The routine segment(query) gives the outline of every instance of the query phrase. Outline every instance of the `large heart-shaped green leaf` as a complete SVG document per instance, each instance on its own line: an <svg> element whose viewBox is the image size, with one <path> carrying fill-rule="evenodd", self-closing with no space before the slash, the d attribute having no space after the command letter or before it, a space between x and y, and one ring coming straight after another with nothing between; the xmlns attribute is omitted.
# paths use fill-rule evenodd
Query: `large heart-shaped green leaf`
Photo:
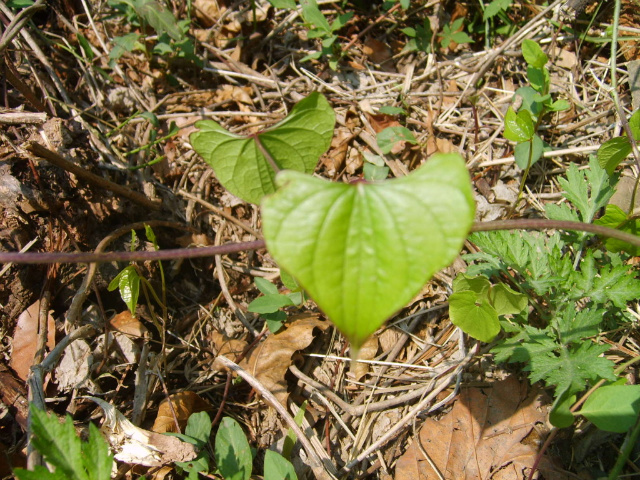
<svg viewBox="0 0 640 480"><path fill-rule="evenodd" d="M219 181L229 191L243 200L258 204L263 196L275 192L275 176L278 170L294 170L312 174L319 158L328 148L331 142L335 121L335 114L325 98L320 93L313 93L296 105L285 119L270 129L247 137L231 133L215 122L210 120L197 122L195 126L200 130L190 135L190 141L193 147L214 170Z"/></svg>
<svg viewBox="0 0 640 480"><path fill-rule="evenodd" d="M437 154L407 177L376 183L339 184L289 171L280 173L276 181L281 187L275 194L264 199L262 205L263 231L268 250L281 267L293 275L356 349L389 317L409 302L434 273L450 264L458 254L473 221L474 207L469 176L462 158L456 154Z"/></svg>

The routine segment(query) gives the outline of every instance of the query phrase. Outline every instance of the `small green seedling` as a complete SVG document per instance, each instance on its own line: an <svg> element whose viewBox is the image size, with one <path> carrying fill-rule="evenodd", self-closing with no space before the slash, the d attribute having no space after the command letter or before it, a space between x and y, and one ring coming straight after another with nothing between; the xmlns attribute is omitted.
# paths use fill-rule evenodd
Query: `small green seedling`
<svg viewBox="0 0 640 480"><path fill-rule="evenodd" d="M301 59L302 62L319 58L323 56L328 59L331 70L337 70L339 62L343 55L342 49L337 46L336 42L338 38L337 32L353 17L353 12L348 12L340 15L330 24L318 7L316 0L300 0L300 4L302 9L302 16L306 23L312 27L306 35L311 39L316 38L321 39L321 50L308 55Z"/></svg>
<svg viewBox="0 0 640 480"><path fill-rule="evenodd" d="M141 51L147 55L154 54L162 56L171 55L180 58L188 59L201 66L202 62L194 53L194 44L186 35L189 29L190 19L178 21L170 10L162 3L155 0L109 0L109 5L126 19L127 23L139 28L140 32L132 32L123 36L116 37L112 39L114 46L109 55L112 62L118 60L125 52ZM151 51L147 49L145 31L147 26L153 28L158 35L157 39Z"/></svg>
<svg viewBox="0 0 640 480"><path fill-rule="evenodd" d="M263 295L252 301L247 307L250 312L258 313L265 320L270 331L274 333L280 329L287 318L287 313L281 309L290 306L300 306L305 300L305 296L303 290L292 276L281 270L281 279L284 286L289 289L289 293L284 294L279 292L277 286L265 279L257 276L254 281L255 285Z"/></svg>
<svg viewBox="0 0 640 480"><path fill-rule="evenodd" d="M431 53L431 45L433 34L429 18L425 17L422 25L418 25L414 28L410 27L403 28L401 31L410 38L407 42L404 48L404 51L422 51L427 53Z"/></svg>
<svg viewBox="0 0 640 480"><path fill-rule="evenodd" d="M170 434L195 445L201 450L198 457L190 462L177 462L175 467L188 474L188 480L197 480L200 472L207 474L212 473L219 475L226 480L249 480L252 474L254 454L240 425L233 419L229 417L223 418L216 434L213 455L213 461L207 450L211 429L211 420L205 411L190 415L185 434ZM282 456L273 451L267 450L265 454L264 467L264 480L298 480L295 471L291 463Z"/></svg>
<svg viewBox="0 0 640 480"><path fill-rule="evenodd" d="M458 44L473 43L474 41L469 35L462 30L464 19L464 17L460 17L451 24L447 24L443 25L442 32L438 34L439 41L441 49L445 50L450 47L452 43Z"/></svg>

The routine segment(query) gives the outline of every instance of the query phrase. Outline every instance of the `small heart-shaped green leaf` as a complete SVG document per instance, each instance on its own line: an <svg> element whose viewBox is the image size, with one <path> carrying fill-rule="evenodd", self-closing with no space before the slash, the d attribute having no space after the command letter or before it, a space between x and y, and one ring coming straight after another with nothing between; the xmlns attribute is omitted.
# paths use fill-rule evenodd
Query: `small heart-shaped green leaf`
<svg viewBox="0 0 640 480"><path fill-rule="evenodd" d="M500 325L497 312L486 299L480 299L477 293L471 290L453 293L449 298L449 311L451 322L472 337L483 342L491 342L500 331Z"/></svg>
<svg viewBox="0 0 640 480"><path fill-rule="evenodd" d="M325 98L320 93L313 93L295 105L288 117L270 129L248 137L240 136L229 132L217 123L209 120L197 122L195 126L200 130L190 135L190 141L193 147L214 170L220 183L233 194L248 202L259 203L263 196L275 192L275 168L283 170L288 169L312 174L319 158L328 148L331 142L335 121L335 114Z"/></svg>
<svg viewBox="0 0 640 480"><path fill-rule="evenodd" d="M437 154L407 177L375 183L339 184L289 171L280 173L276 181L282 188L262 201L263 233L270 253L280 266L293 275L356 349L388 318L411 300L434 273L450 264L456 257L473 221L474 205L469 177L463 160L458 154Z"/></svg>

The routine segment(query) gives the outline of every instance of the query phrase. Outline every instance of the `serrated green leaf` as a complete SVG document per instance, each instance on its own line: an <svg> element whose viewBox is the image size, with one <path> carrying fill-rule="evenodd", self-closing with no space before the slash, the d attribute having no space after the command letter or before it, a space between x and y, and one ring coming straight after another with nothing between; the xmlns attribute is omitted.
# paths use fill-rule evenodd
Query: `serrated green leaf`
<svg viewBox="0 0 640 480"><path fill-rule="evenodd" d="M250 312L261 314L273 313L286 306L294 306L294 303L288 296L280 294L269 294L257 298L250 303L247 308Z"/></svg>
<svg viewBox="0 0 640 480"><path fill-rule="evenodd" d="M14 469L13 472L19 480L70 480L68 476L67 476L61 471L50 472L46 467L40 465L36 465L32 471L19 468Z"/></svg>
<svg viewBox="0 0 640 480"><path fill-rule="evenodd" d="M89 435L87 441L81 445L83 454L82 460L90 480L110 480L113 466L113 457L111 454L109 446L97 427L93 423L89 423Z"/></svg>
<svg viewBox="0 0 640 480"><path fill-rule="evenodd" d="M616 205L610 204L606 206L605 215L594 221L595 224L604 226L626 232L637 236L640 235L640 219L636 218L632 219L621 209ZM640 248L617 239L609 238L602 238L608 251L615 252L625 251L632 256L640 256Z"/></svg>
<svg viewBox="0 0 640 480"><path fill-rule="evenodd" d="M523 56L526 62L530 65L536 68L543 68L548 61L548 57L541 48L535 41L529 39L525 39L522 43L522 50Z"/></svg>
<svg viewBox="0 0 640 480"><path fill-rule="evenodd" d="M139 0L134 3L134 7L138 15L142 18L160 35L165 33L174 40L178 41L183 38L183 33L178 26L176 18L170 10L163 4L153 0Z"/></svg>
<svg viewBox="0 0 640 480"><path fill-rule="evenodd" d="M615 385L611 386L604 386L599 388L589 396L582 408L578 413L584 416L590 421L596 425L599 429L612 432L623 433L630 429L638 419L640 411L640 385Z"/></svg>
<svg viewBox="0 0 640 480"><path fill-rule="evenodd" d="M449 298L449 314L452 323L463 330L467 334L472 337L483 342L491 342L500 331L500 325L497 312L486 300L481 300L476 292L468 290L452 294Z"/></svg>
<svg viewBox="0 0 640 480"><path fill-rule="evenodd" d="M30 410L32 430L33 434L32 444L56 470L61 472L68 478L74 480L90 480L84 468L82 460L82 446L80 438L76 434L71 417L67 416L66 421L61 423L54 415L49 415L45 412L32 406Z"/></svg>
<svg viewBox="0 0 640 480"><path fill-rule="evenodd" d="M575 350L564 347L559 349L557 355L550 353L546 355L535 355L530 359L531 381L536 382L540 380L545 380L547 384L556 386L556 394L559 395L565 392L575 393L583 390L587 381L596 381L600 379L614 380L615 376L613 373L614 363L600 355L609 349L608 345L598 345L586 340Z"/></svg>
<svg viewBox="0 0 640 480"><path fill-rule="evenodd" d="M533 165L542 157L544 150L544 142L536 133L530 141L521 142L517 144L514 149L514 159L519 168L524 170Z"/></svg>
<svg viewBox="0 0 640 480"><path fill-rule="evenodd" d="M526 309L528 305L528 297L521 293L516 292L503 283L499 283L492 287L488 293L488 298L490 303L496 311L498 315L511 315L519 313Z"/></svg>
<svg viewBox="0 0 640 480"><path fill-rule="evenodd" d="M576 164L571 164L567 174L567 178L560 178L559 181L564 190L563 195L576 207L580 214L581 221L587 223L591 223L596 213L607 204L614 192L609 175L605 171L599 164L597 160L592 159L586 172L586 181L585 174L579 170Z"/></svg>
<svg viewBox="0 0 640 480"><path fill-rule="evenodd" d="M604 310L593 310L587 309L577 312L572 304L561 310L558 316L552 319L552 324L554 324L557 330L560 342L567 345L584 341L584 339L596 335L599 331L599 327L603 320Z"/></svg>
<svg viewBox="0 0 640 480"><path fill-rule="evenodd" d="M625 136L620 137L616 137L609 140L600 146L596 154L600 165L603 168L611 175L619 164L632 152L632 148L628 138Z"/></svg>
<svg viewBox="0 0 640 480"><path fill-rule="evenodd" d="M259 291L265 295L275 295L279 293L277 286L272 283L268 280L264 278L260 277L255 277L254 282Z"/></svg>
<svg viewBox="0 0 640 480"><path fill-rule="evenodd" d="M339 184L293 172L281 172L277 181L282 186L277 193L264 199L262 206L263 231L269 252L280 266L290 272L356 348L390 316L409 302L431 276L452 261L459 252L473 219L474 206L468 173L461 157L456 154L438 154L432 156L424 165L406 177L373 184Z"/></svg>
<svg viewBox="0 0 640 480"><path fill-rule="evenodd" d="M275 177L276 173L256 142L258 140L280 169L286 169L309 173L313 173L319 158L328 148L331 142L335 120L335 113L324 97L318 93L314 93L296 104L287 118L272 128L251 137L244 137L232 134L213 121L196 122L196 126L200 130L189 136L192 146L214 170L219 180L227 190L246 201L258 204L263 196L275 191Z"/></svg>
<svg viewBox="0 0 640 480"><path fill-rule="evenodd" d="M391 152L393 148L398 142L405 141L413 144L417 144L415 137L411 131L404 127L400 126L393 127L388 127L379 132L376 137L377 143L383 154L387 154Z"/></svg>
<svg viewBox="0 0 640 480"><path fill-rule="evenodd" d="M265 450L264 471L264 480L297 480L297 476L292 464L279 454L271 450Z"/></svg>
<svg viewBox="0 0 640 480"><path fill-rule="evenodd" d="M534 125L530 112L526 109L522 109L516 113L510 106L505 116L504 123L505 124L504 137L511 141L520 142L524 142L530 140L533 136L535 132Z"/></svg>
<svg viewBox="0 0 640 480"><path fill-rule="evenodd" d="M227 480L249 480L252 470L252 457L251 450L245 435L240 426L235 420L229 417L224 417L221 422L216 435L214 455L217 467L221 475Z"/></svg>

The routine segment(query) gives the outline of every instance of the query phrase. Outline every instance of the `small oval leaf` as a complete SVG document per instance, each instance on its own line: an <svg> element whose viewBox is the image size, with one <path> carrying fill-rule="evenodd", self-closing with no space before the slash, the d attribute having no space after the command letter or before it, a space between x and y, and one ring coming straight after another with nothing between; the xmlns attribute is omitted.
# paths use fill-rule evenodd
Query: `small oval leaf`
<svg viewBox="0 0 640 480"><path fill-rule="evenodd" d="M280 173L277 180L281 187L276 194L265 198L262 204L263 230L268 249L278 264L292 274L356 349L389 317L409 302L432 275L452 262L458 253L473 221L474 205L469 177L463 159L457 154L437 154L407 177L376 183L338 184L290 171Z"/></svg>

